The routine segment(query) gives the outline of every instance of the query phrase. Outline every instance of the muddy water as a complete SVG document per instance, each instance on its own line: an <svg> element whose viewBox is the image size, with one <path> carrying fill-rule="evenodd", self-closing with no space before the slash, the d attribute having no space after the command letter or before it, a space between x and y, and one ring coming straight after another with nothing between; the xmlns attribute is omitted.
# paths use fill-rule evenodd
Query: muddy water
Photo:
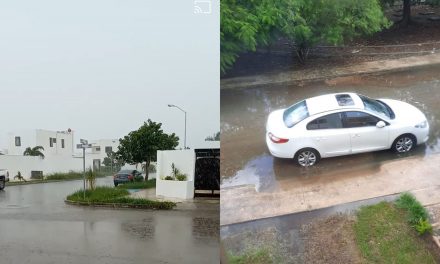
<svg viewBox="0 0 440 264"><path fill-rule="evenodd" d="M338 78L304 85L276 85L269 87L255 87L238 90L221 90L221 106L222 158L221 162L222 188L247 184L255 185L257 191L271 191L286 188L291 184L304 183L318 180L323 181L330 180L334 177L349 177L353 174L378 170L382 163L412 155L428 158L431 154L440 152L440 66L402 72L371 76L355 76ZM339 92L350 91L364 94L374 98L390 98L405 101L414 105L424 112L428 119L430 126L430 136L426 145L422 145L409 154L401 155L386 151L323 159L318 165L307 169L298 167L290 160L275 159L269 153L265 144L265 123L268 115L271 111L288 106L302 99L327 93Z"/></svg>

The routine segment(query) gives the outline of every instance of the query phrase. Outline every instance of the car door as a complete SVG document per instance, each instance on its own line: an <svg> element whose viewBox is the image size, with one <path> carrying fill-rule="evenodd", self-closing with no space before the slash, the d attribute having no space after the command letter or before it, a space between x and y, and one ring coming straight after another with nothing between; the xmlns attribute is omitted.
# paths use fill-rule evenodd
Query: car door
<svg viewBox="0 0 440 264"><path fill-rule="evenodd" d="M348 129L343 128L342 121L342 117L341 113L334 113L332 114L326 115L318 118L308 123L306 127L308 131L308 134L323 157L327 157L343 155L349 154L351 148L350 141L350 137Z"/></svg>
<svg viewBox="0 0 440 264"><path fill-rule="evenodd" d="M380 128L376 126L381 119L377 117L361 111L348 111L343 113L343 126L350 130L351 152L354 153L358 153L371 151L380 150L388 148L389 126L385 126Z"/></svg>

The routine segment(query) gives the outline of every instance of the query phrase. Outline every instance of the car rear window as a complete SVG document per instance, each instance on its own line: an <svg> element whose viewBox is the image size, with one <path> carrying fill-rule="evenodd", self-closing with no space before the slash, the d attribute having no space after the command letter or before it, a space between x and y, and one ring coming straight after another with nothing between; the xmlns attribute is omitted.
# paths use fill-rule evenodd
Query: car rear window
<svg viewBox="0 0 440 264"><path fill-rule="evenodd" d="M286 126L289 128L293 127L295 125L309 116L307 105L305 100L300 102L293 105L285 110L283 114L283 120Z"/></svg>

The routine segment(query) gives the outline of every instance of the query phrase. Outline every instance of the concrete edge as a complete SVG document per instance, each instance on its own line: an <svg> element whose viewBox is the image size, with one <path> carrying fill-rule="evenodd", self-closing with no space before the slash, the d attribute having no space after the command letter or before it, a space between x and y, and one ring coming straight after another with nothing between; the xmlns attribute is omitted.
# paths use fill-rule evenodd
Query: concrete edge
<svg viewBox="0 0 440 264"><path fill-rule="evenodd" d="M271 74L263 75L258 77L254 75L251 76L237 77L221 80L220 86L220 90L228 90L249 88L254 86L273 85L287 84L290 85L298 83L311 82L317 82L332 78L345 77L356 75L361 76L365 76L404 71L409 69L413 69L427 67L440 64L440 62L432 62L430 63L419 64L411 65L403 65L399 67L391 68L383 68L381 69L377 68L365 71L351 72L346 72L337 74L333 74L323 75L317 77L303 78L298 79L292 78L286 78L283 80L274 81L274 77L282 75L290 75L296 72L292 71L288 72L283 72L276 74Z"/></svg>

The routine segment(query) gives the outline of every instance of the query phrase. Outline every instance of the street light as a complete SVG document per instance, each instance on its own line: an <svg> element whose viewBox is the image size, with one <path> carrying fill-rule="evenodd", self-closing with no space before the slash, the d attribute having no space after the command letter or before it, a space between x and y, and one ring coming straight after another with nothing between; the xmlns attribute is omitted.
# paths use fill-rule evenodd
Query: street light
<svg viewBox="0 0 440 264"><path fill-rule="evenodd" d="M173 107L177 108L183 112L184 112L185 116L185 123L184 138L184 149L186 149L186 118L187 120L186 115L187 115L186 111L185 111L181 108L178 106L172 104L168 104L168 107Z"/></svg>

